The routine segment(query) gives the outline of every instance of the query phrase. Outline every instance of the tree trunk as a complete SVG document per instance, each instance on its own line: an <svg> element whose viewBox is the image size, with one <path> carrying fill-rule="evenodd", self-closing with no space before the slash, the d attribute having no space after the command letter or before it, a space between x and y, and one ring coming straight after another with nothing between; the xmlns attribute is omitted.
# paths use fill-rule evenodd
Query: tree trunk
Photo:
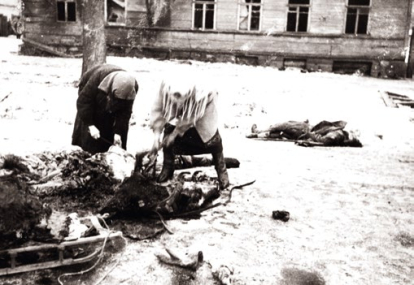
<svg viewBox="0 0 414 285"><path fill-rule="evenodd" d="M148 0L145 0L146 9L147 11L146 15L147 23L148 27L152 27L153 25L153 17L152 6L152 1Z"/></svg>
<svg viewBox="0 0 414 285"><path fill-rule="evenodd" d="M92 67L98 64L102 64L106 62L106 46L105 29L104 6L104 0L82 0L83 34L83 57L82 74Z"/></svg>

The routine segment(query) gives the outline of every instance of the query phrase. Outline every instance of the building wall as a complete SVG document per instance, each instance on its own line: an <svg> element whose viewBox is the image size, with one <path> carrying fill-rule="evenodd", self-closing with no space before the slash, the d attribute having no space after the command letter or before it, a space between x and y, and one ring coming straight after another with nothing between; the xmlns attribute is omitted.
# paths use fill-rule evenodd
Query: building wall
<svg viewBox="0 0 414 285"><path fill-rule="evenodd" d="M408 17L407 11L411 0L374 0L376 1L371 0L372 2L372 17L370 17L369 28L369 33L374 37L385 37L383 38L392 37L404 37L406 33L407 22L411 20Z"/></svg>
<svg viewBox="0 0 414 285"><path fill-rule="evenodd" d="M66 52L68 51L77 52L81 49L82 43L82 33L80 5L81 0L76 0L76 22L57 22L56 1L40 0L31 0L29 1L24 1L24 8L22 13L25 19L24 36L25 39L33 40L42 44L55 47L59 51Z"/></svg>
<svg viewBox="0 0 414 285"><path fill-rule="evenodd" d="M378 66L384 61L395 61L403 63L408 45L408 28L414 24L409 10L412 0L372 0L369 17L368 35L344 35L347 0L311 0L307 33L286 32L288 0L263 0L261 31L237 31L238 7L238 0L217 0L216 9L216 29L208 31L192 30L192 2L188 0L171 0L168 12L157 24L164 27L146 28L145 0L127 0L127 20L125 25L107 25L106 32L109 50L119 55L138 55L150 50L153 57L157 52L167 57L194 58L205 60L229 60L237 63L239 58L243 58L254 63L279 66L283 65L283 61L298 59L302 66L302 61L314 63L316 58L329 70L335 60L372 61L374 66ZM75 53L81 51L82 39L82 31L80 6L81 0L75 0L77 4L77 22L56 22L56 2L52 0L24 0L24 14L26 18L25 37L55 47L60 50Z"/></svg>
<svg viewBox="0 0 414 285"><path fill-rule="evenodd" d="M407 12L409 0L372 0L370 12L369 32L371 36L378 37L403 37L405 32L405 27L407 23ZM309 26L308 33L325 34L344 34L345 27L346 9L347 0L311 0ZM263 5L262 18L262 32L282 33L286 31L286 27L288 6L288 0L262 0ZM218 31L232 31L237 30L238 4L238 0L217 0L216 23L216 27ZM191 29L192 25L192 2L187 0L177 0L172 2L172 28L181 29Z"/></svg>
<svg viewBox="0 0 414 285"><path fill-rule="evenodd" d="M216 29L219 30L235 30L237 27L237 10L237 0L221 0L217 3L216 24ZM190 15L193 11L189 11ZM189 26L190 28L191 26L191 22Z"/></svg>

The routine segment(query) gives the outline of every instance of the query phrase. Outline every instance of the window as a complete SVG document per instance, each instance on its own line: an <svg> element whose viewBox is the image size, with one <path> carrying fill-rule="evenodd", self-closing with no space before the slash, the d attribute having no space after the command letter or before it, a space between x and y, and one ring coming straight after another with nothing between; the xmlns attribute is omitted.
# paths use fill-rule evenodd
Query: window
<svg viewBox="0 0 414 285"><path fill-rule="evenodd" d="M348 34L367 34L368 21L370 2L370 0L349 0L347 10L346 22L345 33Z"/></svg>
<svg viewBox="0 0 414 285"><path fill-rule="evenodd" d="M209 29L215 29L215 0L202 0L204 1L195 0L193 3L193 28L196 29L204 30Z"/></svg>
<svg viewBox="0 0 414 285"><path fill-rule="evenodd" d="M76 3L73 1L57 1L57 21L72 22L76 22Z"/></svg>
<svg viewBox="0 0 414 285"><path fill-rule="evenodd" d="M261 22L260 20L261 16L261 0L240 0L239 5L239 13L238 30L259 31Z"/></svg>
<svg viewBox="0 0 414 285"><path fill-rule="evenodd" d="M290 32L307 32L308 25L309 11L310 0L289 0L287 20L287 26L286 30Z"/></svg>
<svg viewBox="0 0 414 285"><path fill-rule="evenodd" d="M122 25L126 23L126 0L106 0L105 5L106 15L106 19L107 23L112 24L120 24Z"/></svg>

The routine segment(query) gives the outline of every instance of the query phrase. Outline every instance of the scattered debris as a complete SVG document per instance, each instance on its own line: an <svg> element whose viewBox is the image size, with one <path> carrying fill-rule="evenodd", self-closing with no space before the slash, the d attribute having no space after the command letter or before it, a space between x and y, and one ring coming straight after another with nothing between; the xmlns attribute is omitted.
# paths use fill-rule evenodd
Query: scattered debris
<svg viewBox="0 0 414 285"><path fill-rule="evenodd" d="M400 242L402 246L407 247L414 247L414 238L413 236L403 232L404 233L400 233L397 237L396 235L396 240Z"/></svg>
<svg viewBox="0 0 414 285"><path fill-rule="evenodd" d="M13 93L11 92L8 93L8 94L3 97L0 101L0 103L1 103L6 100L9 96L9 95Z"/></svg>
<svg viewBox="0 0 414 285"><path fill-rule="evenodd" d="M157 184L154 177L142 170L142 160L147 153L137 154L136 158L115 148L106 154L92 155L78 148L72 149L54 153L48 152L22 157L11 155L0 157L0 195L4 196L0 202L4 204L0 209L3 213L0 218L8 218L11 224L6 221L0 223L2 230L0 236L8 232L15 241L16 233L22 233L19 228L27 228L28 234L31 228L39 226L41 221L47 221L41 226L52 236L47 219L53 209L69 213L65 221L61 220L61 229L53 240L47 243L20 243L21 248L15 248L4 242L5 250L0 251L0 275L4 275L87 262L97 260L92 268L102 259L104 246L107 240L124 236L123 229L127 229L125 235L133 239L140 240L153 237L166 230L171 233L163 218L200 217L202 212L220 205L226 205L231 199L232 191L254 183L253 181L220 191L216 177L210 177L202 171L182 172L166 185ZM193 255L180 256L167 248L168 256L158 255L160 261L195 271L203 261L203 253L200 251ZM18 218L30 214L34 219L22 218L20 220L29 225L20 225L10 219L10 210L7 206L20 199L25 202L16 204L26 212L12 211ZM186 166L205 165L211 163L207 158L189 157L186 161ZM111 214L82 217L86 213L95 211ZM101 226L101 222L106 225L105 219L114 226L115 232ZM238 160L232 159L227 161L235 167L239 166ZM212 203L224 193L224 198L219 203ZM104 242L102 247L93 246L97 242ZM225 273L220 273L221 278L226 282ZM74 209L82 209L83 213L73 212ZM119 223L117 218L124 218L125 222ZM61 283L60 278L71 274L63 274L57 279ZM33 260L26 257L26 255L34 256ZM185 157L180 157L182 164ZM6 226L11 227L7 232ZM27 202L34 205L27 206Z"/></svg>
<svg viewBox="0 0 414 285"><path fill-rule="evenodd" d="M88 227L84 224L82 224L77 213L72 213L67 216L68 221L68 236L63 239L66 241L76 240L78 239L85 235L85 234L88 229Z"/></svg>
<svg viewBox="0 0 414 285"><path fill-rule="evenodd" d="M213 276L219 280L223 285L229 285L233 284L233 280L234 268L230 266L224 265L220 265L217 269L213 269Z"/></svg>
<svg viewBox="0 0 414 285"><path fill-rule="evenodd" d="M284 222L287 222L290 218L290 213L287 211L283 211L285 210L280 211L276 210L278 211L273 211L272 214L272 218L276 220L280 220Z"/></svg>
<svg viewBox="0 0 414 285"><path fill-rule="evenodd" d="M130 177L135 167L135 157L122 148L114 145L109 148L107 152L102 153L98 153L94 155L90 158L91 161L100 164L108 165L110 171L114 178L122 182L125 178Z"/></svg>
<svg viewBox="0 0 414 285"><path fill-rule="evenodd" d="M397 108L402 107L407 107L414 108L414 100L409 97L410 96L398 94L393 92L385 91L386 92L381 92L381 96L386 106L389 107Z"/></svg>
<svg viewBox="0 0 414 285"><path fill-rule="evenodd" d="M197 253L193 253L182 255L184 254L179 254L175 252L169 248L165 248L166 253L168 254L162 253L157 253L155 254L158 259L162 262L168 264L177 266L195 271L197 270L203 261L203 252L201 251L195 252Z"/></svg>
<svg viewBox="0 0 414 285"><path fill-rule="evenodd" d="M192 176L187 172L182 172L168 185L163 185L156 183L154 178L149 176L145 171L142 171L142 160L148 153L142 153L137 156L135 170L132 176L126 179L118 188L114 196L100 209L99 213L111 213L111 217L118 216L133 216L137 217L154 216L159 216L174 217L198 210L203 210L212 201L220 196L218 184L217 180L211 178L197 170Z"/></svg>
<svg viewBox="0 0 414 285"><path fill-rule="evenodd" d="M47 219L50 215L52 211L48 205L43 203L34 195L29 192L29 187L25 181L18 176L19 171L5 176L0 176L0 248L9 248L9 247L23 242L32 237L36 226L40 224L43 219ZM9 160L6 158L4 165L6 167L10 167ZM17 167L21 166L20 162L18 162Z"/></svg>

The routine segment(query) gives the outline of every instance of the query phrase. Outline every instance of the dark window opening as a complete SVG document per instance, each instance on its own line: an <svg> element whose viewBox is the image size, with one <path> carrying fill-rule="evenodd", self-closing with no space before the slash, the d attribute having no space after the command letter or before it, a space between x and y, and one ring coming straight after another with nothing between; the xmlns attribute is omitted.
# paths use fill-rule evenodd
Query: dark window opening
<svg viewBox="0 0 414 285"><path fill-rule="evenodd" d="M110 23L117 23L124 24L126 20L125 11L126 6L125 4L125 0L106 0L107 22Z"/></svg>
<svg viewBox="0 0 414 285"><path fill-rule="evenodd" d="M194 3L193 10L194 8L193 15L194 19L193 20L193 27L196 29L214 29L215 23L215 5L214 0L205 0L201 1L197 1Z"/></svg>
<svg viewBox="0 0 414 285"><path fill-rule="evenodd" d="M370 0L349 0L348 5L359 6L370 6Z"/></svg>
<svg viewBox="0 0 414 285"><path fill-rule="evenodd" d="M203 5L201 4L195 4L194 21L194 27L197 28L202 28L203 26Z"/></svg>
<svg viewBox="0 0 414 285"><path fill-rule="evenodd" d="M205 25L205 29L213 29L214 27L214 4L208 4L210 5L206 5L206 16Z"/></svg>
<svg viewBox="0 0 414 285"><path fill-rule="evenodd" d="M57 3L57 20L60 21L66 21L75 22L76 20L76 2L58 1Z"/></svg>
<svg viewBox="0 0 414 285"><path fill-rule="evenodd" d="M368 19L368 15L360 15L359 18L357 32L357 34L367 34Z"/></svg>
<svg viewBox="0 0 414 285"><path fill-rule="evenodd" d="M294 7L289 7L288 11L287 22L287 31L294 32L307 32L308 22L309 11L309 7L300 6L296 6Z"/></svg>
<svg viewBox="0 0 414 285"><path fill-rule="evenodd" d="M310 4L310 0L289 0L289 4L301 4L308 5Z"/></svg>
<svg viewBox="0 0 414 285"><path fill-rule="evenodd" d="M348 7L347 12L346 20L345 33L348 34L367 34L368 30L369 14L369 8L361 7L363 8L355 7Z"/></svg>
<svg viewBox="0 0 414 285"><path fill-rule="evenodd" d="M287 31L296 31L296 13L290 13L289 11L288 15L287 24Z"/></svg>
<svg viewBox="0 0 414 285"><path fill-rule="evenodd" d="M252 12L251 17L250 30L259 30L260 26L260 6L252 6Z"/></svg>
<svg viewBox="0 0 414 285"><path fill-rule="evenodd" d="M301 7L300 10L299 18L298 29L299 32L305 32L307 31L308 17L308 12L309 8L307 7Z"/></svg>
<svg viewBox="0 0 414 285"><path fill-rule="evenodd" d="M340 61L334 61L333 63L332 70L334 73L345 74L354 74L369 75L371 74L372 64L371 62L360 62Z"/></svg>
<svg viewBox="0 0 414 285"><path fill-rule="evenodd" d="M260 29L261 17L261 0L241 0L241 2L239 2L239 24L238 29L240 30L255 31L259 31Z"/></svg>
<svg viewBox="0 0 414 285"><path fill-rule="evenodd" d="M286 58L285 58L283 62L283 67L286 68L296 68L305 69L306 67L306 60L302 59Z"/></svg>
<svg viewBox="0 0 414 285"><path fill-rule="evenodd" d="M57 2L57 20L59 21L63 21L67 20L65 18L65 2Z"/></svg>
<svg viewBox="0 0 414 285"><path fill-rule="evenodd" d="M75 2L69 2L67 3L68 15L68 21L76 21L76 6Z"/></svg>
<svg viewBox="0 0 414 285"><path fill-rule="evenodd" d="M259 65L259 61L258 57L254 56L250 56L236 55L236 57L235 59L237 64L248 65L255 66Z"/></svg>

